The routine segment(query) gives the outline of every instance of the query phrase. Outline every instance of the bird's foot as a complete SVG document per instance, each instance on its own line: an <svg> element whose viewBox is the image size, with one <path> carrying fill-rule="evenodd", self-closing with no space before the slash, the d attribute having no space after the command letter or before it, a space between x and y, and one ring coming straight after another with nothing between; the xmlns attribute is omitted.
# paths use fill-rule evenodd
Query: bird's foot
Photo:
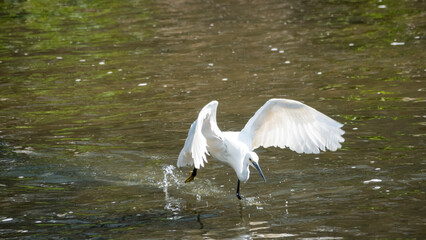
<svg viewBox="0 0 426 240"><path fill-rule="evenodd" d="M195 177L197 174L197 168L194 168L192 172L191 173L190 177L189 177L185 180L185 184L186 183L193 181Z"/></svg>
<svg viewBox="0 0 426 240"><path fill-rule="evenodd" d="M194 177L194 176L191 175L191 176L186 179L185 182L186 183L193 181Z"/></svg>
<svg viewBox="0 0 426 240"><path fill-rule="evenodd" d="M240 193L237 192L236 195L239 200L242 200L242 195L241 197Z"/></svg>
<svg viewBox="0 0 426 240"><path fill-rule="evenodd" d="M186 183L193 181L195 177L192 172L191 173L190 177L189 177L185 180L185 184Z"/></svg>

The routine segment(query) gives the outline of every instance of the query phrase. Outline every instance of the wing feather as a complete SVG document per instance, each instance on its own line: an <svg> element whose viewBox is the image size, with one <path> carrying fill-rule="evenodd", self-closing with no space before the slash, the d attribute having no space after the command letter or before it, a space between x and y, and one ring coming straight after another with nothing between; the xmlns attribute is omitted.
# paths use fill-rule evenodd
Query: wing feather
<svg viewBox="0 0 426 240"><path fill-rule="evenodd" d="M200 167L204 167L204 162L208 162L206 155L209 155L207 147L210 145L218 144L218 142L222 142L222 133L217 125L216 118L216 114L218 103L217 101L212 101L204 107L200 112L197 119L193 122L188 133L188 136L182 149L178 157L177 166L180 167L188 165L194 165L195 168L199 169Z"/></svg>
<svg viewBox="0 0 426 240"><path fill-rule="evenodd" d="M342 136L344 132L341 128L343 125L318 111L298 101L286 99L271 99L263 105L247 123L241 132L239 138L247 144L252 150L261 146L265 147L272 147L270 146L283 148L287 147L299 153L318 153L327 149L334 151L341 147L341 143L345 141Z"/></svg>

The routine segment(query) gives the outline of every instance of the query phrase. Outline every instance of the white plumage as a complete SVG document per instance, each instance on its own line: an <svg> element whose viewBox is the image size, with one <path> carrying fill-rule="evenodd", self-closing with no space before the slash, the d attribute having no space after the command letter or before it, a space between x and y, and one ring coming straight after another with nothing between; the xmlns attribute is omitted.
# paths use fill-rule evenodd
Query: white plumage
<svg viewBox="0 0 426 240"><path fill-rule="evenodd" d="M342 136L345 132L341 129L343 125L318 111L298 101L286 99L270 99L254 115L240 132L223 132L218 128L216 120L217 101L212 101L201 110L197 118L191 126L187 138L178 158L177 166L194 165L194 172L187 182L192 181L198 168L203 167L209 153L218 160L232 167L238 176L237 198L241 199L239 192L240 181L246 182L249 177L249 166L255 167L264 178L263 174L258 164L258 155L252 151L261 146L266 148L271 146L283 148L287 147L299 153L318 153L327 149L333 151L341 148L341 143L345 141Z"/></svg>

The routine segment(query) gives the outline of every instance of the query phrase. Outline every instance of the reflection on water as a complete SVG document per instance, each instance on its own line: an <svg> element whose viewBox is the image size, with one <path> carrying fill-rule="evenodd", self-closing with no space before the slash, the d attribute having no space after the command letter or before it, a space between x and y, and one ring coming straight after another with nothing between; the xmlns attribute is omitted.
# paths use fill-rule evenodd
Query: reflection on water
<svg viewBox="0 0 426 240"><path fill-rule="evenodd" d="M255 238L420 238L424 236L425 164L424 62L424 3L416 1L253 1L249 2L195 1L94 1L58 2L38 1L0 2L0 73L0 239L91 238L97 239L184 238L250 239ZM256 110L272 96L300 100L345 124L345 142L341 150L313 155L300 155L289 150L273 149L257 149L267 182L255 176L241 186L244 201L235 199L237 180L233 170L210 159L205 168L200 169L194 182L183 184L191 169L174 167L190 125L203 105L214 99L219 100L218 125L222 130L240 130Z"/></svg>

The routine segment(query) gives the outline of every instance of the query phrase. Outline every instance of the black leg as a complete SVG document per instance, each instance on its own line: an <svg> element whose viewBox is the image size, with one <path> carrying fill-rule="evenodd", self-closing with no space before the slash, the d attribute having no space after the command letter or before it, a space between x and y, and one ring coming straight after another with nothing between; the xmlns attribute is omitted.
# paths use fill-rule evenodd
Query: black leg
<svg viewBox="0 0 426 240"><path fill-rule="evenodd" d="M243 199L242 198L240 194L240 180L238 180L237 190L236 195L239 200Z"/></svg>
<svg viewBox="0 0 426 240"><path fill-rule="evenodd" d="M185 183L191 182L195 177L197 173L197 170L194 166L194 168L190 176L191 177L188 177L185 181Z"/></svg>

